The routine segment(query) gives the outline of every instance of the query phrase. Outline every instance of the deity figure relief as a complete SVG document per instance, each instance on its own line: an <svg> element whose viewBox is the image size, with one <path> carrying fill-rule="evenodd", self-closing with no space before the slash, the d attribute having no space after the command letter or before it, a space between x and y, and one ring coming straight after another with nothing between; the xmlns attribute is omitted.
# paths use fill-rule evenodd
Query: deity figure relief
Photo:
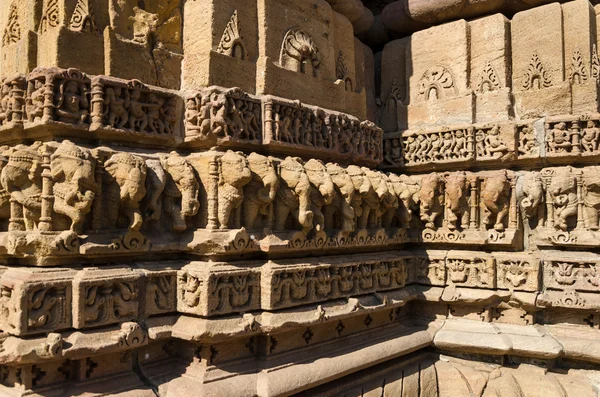
<svg viewBox="0 0 600 397"><path fill-rule="evenodd" d="M39 152L42 146L41 142L36 142L32 146L18 145L10 155L9 159L0 176L0 182L2 186L11 196L11 223L8 227L13 230L32 230L37 229L37 225L40 219L41 213L42 179L42 157Z"/></svg>
<svg viewBox="0 0 600 397"><path fill-rule="evenodd" d="M147 170L146 163L141 157L127 153L116 153L109 158L105 163L105 172L104 177L106 204L106 222L109 228L126 228L133 231L139 231L143 223L143 219L139 204L146 194L146 182Z"/></svg>
<svg viewBox="0 0 600 397"><path fill-rule="evenodd" d="M569 224L569 220L573 217L577 216L578 205L577 190L577 181L573 175L570 167L555 171L557 172L552 176L549 186L547 188L551 197L554 211L554 225L557 230L567 231Z"/></svg>
<svg viewBox="0 0 600 397"><path fill-rule="evenodd" d="M486 134L484 133L483 147L481 151L478 145L478 155L481 155L485 157L497 158L501 158L509 153L509 149L507 145L503 142L501 137L499 128L496 124Z"/></svg>
<svg viewBox="0 0 600 397"><path fill-rule="evenodd" d="M242 153L229 150L219 159L220 166L218 192L218 217L220 225L220 229L225 229L229 228L231 214L235 211L234 229L241 227L240 214L241 205L244 199L243 187L249 183L252 179L252 175L248 165L246 158Z"/></svg>
<svg viewBox="0 0 600 397"><path fill-rule="evenodd" d="M90 101L89 103L87 88L84 82L80 83L74 80L66 80L60 84L59 93L57 100L56 111L59 121L79 125L84 124L87 120L89 113Z"/></svg>
<svg viewBox="0 0 600 397"><path fill-rule="evenodd" d="M70 220L70 224L65 226L71 231L79 234L83 232L83 225L87 215L90 212L97 188L95 178L95 162L89 150L79 147L69 141L63 141L51 157L51 164L54 200L54 210L57 214L64 215ZM59 225L57 230L62 230Z"/></svg>
<svg viewBox="0 0 600 397"><path fill-rule="evenodd" d="M117 128L123 128L129 123L129 118L128 109L130 105L130 99L128 90L125 90L125 96L122 97L123 93L121 87L107 87L105 91L104 100L104 112L109 126Z"/></svg>
<svg viewBox="0 0 600 397"><path fill-rule="evenodd" d="M594 120L588 120L586 128L584 128L582 132L581 143L583 152L591 153L595 152L598 148L598 142L600 138L600 129L596 127Z"/></svg>
<svg viewBox="0 0 600 397"><path fill-rule="evenodd" d="M28 94L26 102L26 112L29 122L38 122L42 120L44 113L45 95L46 88L43 82L38 79L29 82Z"/></svg>
<svg viewBox="0 0 600 397"><path fill-rule="evenodd" d="M553 128L548 131L548 135L546 139L547 143L548 151L556 153L563 153L570 152L572 148L571 138L572 134L568 129L566 123L562 122L558 122Z"/></svg>
<svg viewBox="0 0 600 397"><path fill-rule="evenodd" d="M279 178L273 161L271 158L252 152L247 158L252 177L252 179L244 188L243 215L244 213L244 226L249 229L253 229L257 227L261 218L264 219L263 225L268 228L272 228L273 218L273 202L279 188Z"/></svg>
<svg viewBox="0 0 600 397"><path fill-rule="evenodd" d="M511 188L509 179L505 171L495 173L495 176L486 177L482 183L480 196L482 213L481 225L487 230L491 223L494 230L501 232L505 230L505 219L509 213L510 207Z"/></svg>
<svg viewBox="0 0 600 397"><path fill-rule="evenodd" d="M385 140L385 148L384 153L385 151L384 159L387 165L400 165L402 162L402 148L400 142L400 138L389 139ZM414 142L414 137L408 137L413 139Z"/></svg>
<svg viewBox="0 0 600 397"><path fill-rule="evenodd" d="M276 115L275 120L275 132L276 140L279 141L289 143L293 143L294 141L292 130L293 118L292 120L293 110L290 106L285 107L278 104L274 104L274 110ZM283 111L282 112L279 110L283 107Z"/></svg>

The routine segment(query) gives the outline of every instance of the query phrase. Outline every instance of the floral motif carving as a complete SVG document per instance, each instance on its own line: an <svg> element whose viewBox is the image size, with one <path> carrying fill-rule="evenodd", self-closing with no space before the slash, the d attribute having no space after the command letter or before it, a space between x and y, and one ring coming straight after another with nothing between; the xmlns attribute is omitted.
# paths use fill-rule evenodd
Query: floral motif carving
<svg viewBox="0 0 600 397"><path fill-rule="evenodd" d="M530 62L523 78L522 88L526 90L537 90L550 87L552 84L551 78L549 74L546 70L536 51L533 52L532 58Z"/></svg>
<svg viewBox="0 0 600 397"><path fill-rule="evenodd" d="M96 33L97 29L94 12L93 3L94 0L78 0L73 13L69 24L69 28L74 31L81 32L92 33Z"/></svg>
<svg viewBox="0 0 600 397"><path fill-rule="evenodd" d="M243 60L247 59L248 56L246 47L239 26L237 9L227 24L221 39L217 48L217 52L224 55L229 56Z"/></svg>
<svg viewBox="0 0 600 397"><path fill-rule="evenodd" d="M573 84L582 84L586 82L589 78L587 67L585 63L580 50L576 49L573 53L571 59L571 63L569 73L569 81Z"/></svg>
<svg viewBox="0 0 600 397"><path fill-rule="evenodd" d="M452 72L446 67L441 65L437 65L427 70L421 77L418 87L418 100L433 102L442 99L450 98L456 95L456 89Z"/></svg>
<svg viewBox="0 0 600 397"><path fill-rule="evenodd" d="M485 64L481 74L480 74L477 85L477 93L484 93L498 90L502 88L500 81L493 67L488 60Z"/></svg>
<svg viewBox="0 0 600 397"><path fill-rule="evenodd" d="M5 46L18 42L21 38L21 25L19 19L19 15L18 2L14 0L11 4L8 14L8 20L3 33L2 45Z"/></svg>
<svg viewBox="0 0 600 397"><path fill-rule="evenodd" d="M283 68L293 71L316 76L318 72L321 61L321 55L316 45L311 37L303 29L291 29L286 34L283 40L280 57L280 63Z"/></svg>

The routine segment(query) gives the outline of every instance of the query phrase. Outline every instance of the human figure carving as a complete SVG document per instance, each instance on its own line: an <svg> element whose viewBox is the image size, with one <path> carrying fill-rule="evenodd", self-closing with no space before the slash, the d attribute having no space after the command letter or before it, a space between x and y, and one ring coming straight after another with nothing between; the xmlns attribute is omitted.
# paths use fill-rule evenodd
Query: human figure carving
<svg viewBox="0 0 600 397"><path fill-rule="evenodd" d="M571 167L557 170L552 177L548 187L554 210L554 225L557 230L567 231L569 225L569 221L571 217L577 216L578 205L577 192L577 183L575 178L572 174Z"/></svg>
<svg viewBox="0 0 600 397"><path fill-rule="evenodd" d="M147 170L146 163L141 157L127 153L121 152L112 155L105 163L105 176L104 181L106 193L106 215L107 223L110 228L115 228L126 227L132 231L139 231L143 223L143 219L140 208L140 203L146 194L146 182Z"/></svg>
<svg viewBox="0 0 600 397"><path fill-rule="evenodd" d="M572 134L568 131L566 123L562 122L558 122L549 132L547 139L547 143L549 151L557 153L561 153L570 152L571 148L572 148L571 137Z"/></svg>
<svg viewBox="0 0 600 397"><path fill-rule="evenodd" d="M252 177L246 158L242 153L229 150L219 159L220 169L219 174L218 197L218 217L220 225L220 229L229 229L230 217L233 211L239 209L244 199L243 187L251 181ZM239 216L236 216L235 227L240 227Z"/></svg>
<svg viewBox="0 0 600 397"><path fill-rule="evenodd" d="M145 132L149 122L148 117L146 110L147 105L141 101L141 90L136 87L131 90L130 98L129 115L129 128L141 132Z"/></svg>
<svg viewBox="0 0 600 397"><path fill-rule="evenodd" d="M590 153L595 152L598 148L598 141L600 137L600 129L597 128L593 120L589 120L587 123L587 126L582 132L581 144L584 152Z"/></svg>
<svg viewBox="0 0 600 397"><path fill-rule="evenodd" d="M29 122L37 122L41 121L44 113L45 93L46 88L43 82L37 79L29 83L30 85L27 102L26 103L26 110Z"/></svg>
<svg viewBox="0 0 600 397"><path fill-rule="evenodd" d="M125 89L125 98L122 98L122 89L119 87L108 87L105 92L104 101L104 112L108 119L108 125L117 128L123 128L127 125L129 118L128 109L130 105L130 99L128 91Z"/></svg>
<svg viewBox="0 0 600 397"><path fill-rule="evenodd" d="M63 122L80 125L86 122L89 112L89 102L87 96L87 89L85 84L72 80L65 80L60 86L56 109L58 119Z"/></svg>
<svg viewBox="0 0 600 397"><path fill-rule="evenodd" d="M19 225L18 227L15 223L13 227L26 230L32 230L36 229L41 216L42 174L42 158L39 152L42 145L41 142L36 142L30 147L22 145L18 145L9 157L9 161L3 169L0 178L1 186L11 195L11 219L14 219Z"/></svg>
<svg viewBox="0 0 600 397"><path fill-rule="evenodd" d="M95 178L95 162L89 150L79 147L69 141L63 141L51 157L51 166L53 183L54 205L54 211L70 219L69 230L79 234L83 232L83 224L88 213L90 212L97 188Z"/></svg>

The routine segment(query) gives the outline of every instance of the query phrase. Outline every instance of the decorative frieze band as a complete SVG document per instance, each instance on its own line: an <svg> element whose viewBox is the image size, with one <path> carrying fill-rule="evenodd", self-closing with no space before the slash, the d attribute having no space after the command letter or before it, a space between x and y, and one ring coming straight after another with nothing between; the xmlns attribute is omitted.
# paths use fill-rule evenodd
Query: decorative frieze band
<svg viewBox="0 0 600 397"><path fill-rule="evenodd" d="M374 167L383 160L383 131L373 123L346 114L269 96L257 97L248 94L238 88L209 87L197 92L179 92L147 85L138 80L127 80L106 76L89 76L75 69L37 68L28 75L0 80L0 131L0 143L13 143L26 140L61 138L73 138L125 143L137 147L183 148L187 150L208 149L216 146L244 150L251 148L258 151L323 159Z"/></svg>
<svg viewBox="0 0 600 397"><path fill-rule="evenodd" d="M517 165L522 163L545 164L587 163L600 158L600 114L591 113L578 116L555 116L545 119L510 122L451 126L425 130L410 130L385 134L383 139L384 157L380 168L394 170L421 171L452 169L468 167Z"/></svg>

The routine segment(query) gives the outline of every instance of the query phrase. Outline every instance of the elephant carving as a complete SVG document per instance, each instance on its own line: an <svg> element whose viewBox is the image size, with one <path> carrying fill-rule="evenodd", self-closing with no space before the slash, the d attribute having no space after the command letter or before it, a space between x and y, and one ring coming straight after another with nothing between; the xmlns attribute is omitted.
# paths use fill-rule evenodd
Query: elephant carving
<svg viewBox="0 0 600 397"><path fill-rule="evenodd" d="M2 187L0 183L0 220L4 221L10 219L10 195L8 191ZM8 157L4 154L0 154L0 176L2 171L8 162ZM0 147L0 153L5 153L8 147L4 146L5 147ZM6 230L6 225L4 225L3 230Z"/></svg>
<svg viewBox="0 0 600 397"><path fill-rule="evenodd" d="M42 157L39 151L42 145L41 142L36 142L30 147L22 145L18 145L9 157L8 163L4 167L0 176L0 182L5 190L9 193L11 198L10 211L10 219L9 230L32 230L36 229L41 216L42 176Z"/></svg>
<svg viewBox="0 0 600 397"><path fill-rule="evenodd" d="M442 177L434 172L422 178L421 187L419 194L420 212L421 219L425 224L425 228L430 229L436 229L436 221L439 215L444 213L444 182Z"/></svg>
<svg viewBox="0 0 600 397"><path fill-rule="evenodd" d="M535 218L538 222L543 218L544 188L543 183L538 172L533 172L528 174L523 178L522 189L520 204L526 219L531 219Z"/></svg>
<svg viewBox="0 0 600 397"><path fill-rule="evenodd" d="M481 197L482 215L483 213L481 224L487 230L491 222L493 224L493 229L500 233L505 230L504 220L509 213L511 192L510 182L505 170L493 176L488 177L482 182L480 199Z"/></svg>
<svg viewBox="0 0 600 397"><path fill-rule="evenodd" d="M600 167L588 167L583 174L583 179L585 187L585 193L583 203L584 203L583 212L585 223L588 229L594 231L599 229L600 194Z"/></svg>
<svg viewBox="0 0 600 397"><path fill-rule="evenodd" d="M186 160L176 152L173 152L168 156L161 157L161 164L168 175L166 184L163 195L163 208L165 212L169 214L172 221L172 228L176 231L181 231L185 230L187 226L186 217L191 217L198 213L200 205L198 200L199 184L198 180L192 167Z"/></svg>
<svg viewBox="0 0 600 397"><path fill-rule="evenodd" d="M410 227L410 223L412 218L412 209L414 206L414 193L404 179L399 176L394 174L389 174L389 178L393 191L398 199L398 206L396 211L389 211L384 222L384 227L392 227L396 221L398 227L406 228Z"/></svg>
<svg viewBox="0 0 600 397"><path fill-rule="evenodd" d="M162 201L162 197L167 181L167 174L158 159L147 159L146 162L147 173L146 180L146 189L147 193L142 203L144 222L159 221L161 217L163 205Z"/></svg>
<svg viewBox="0 0 600 397"><path fill-rule="evenodd" d="M357 193L352 179L345 169L337 164L328 163L326 167L336 189L336 194L331 204L325 207L325 227L328 229L340 229L345 233L349 233L355 231L355 212L352 204Z"/></svg>
<svg viewBox="0 0 600 397"><path fill-rule="evenodd" d="M73 233L83 233L83 223L91 209L97 188L95 178L95 162L90 151L85 148L81 148L69 141L63 141L51 157L51 165L53 185L54 203L53 208L56 213L67 217L71 221L68 227Z"/></svg>
<svg viewBox="0 0 600 397"><path fill-rule="evenodd" d="M244 187L244 194L245 198L243 202L244 226L249 229L253 229L258 228L259 220L264 218L263 226L269 228L273 227L273 202L279 188L279 177L272 159L262 155L253 152L247 158L252 177L251 181Z"/></svg>
<svg viewBox="0 0 600 397"><path fill-rule="evenodd" d="M463 172L458 172L448 175L445 179L445 188L446 222L446 226L453 231L459 227L463 229L468 228L470 216L469 205L469 189L470 185L467 179L467 175Z"/></svg>
<svg viewBox="0 0 600 397"><path fill-rule="evenodd" d="M220 225L220 229L226 229L229 227L231 214L235 209L235 228L240 227L240 211L243 200L244 200L243 187L251 181L252 177L246 158L242 153L229 150L219 159L220 168L218 190L218 218Z"/></svg>
<svg viewBox="0 0 600 397"><path fill-rule="evenodd" d="M349 165L346 170L352 181L356 194L354 194L351 205L355 213L355 222L359 229L364 229L367 227L366 216L364 225L362 221L363 208L366 204L366 202L369 198L369 195L374 195L375 193L369 178L366 175L363 169L357 166Z"/></svg>
<svg viewBox="0 0 600 397"><path fill-rule="evenodd" d="M310 194L311 202L311 209L314 215L313 221L315 230L318 232L324 230L325 226L325 217L323 212L323 208L331 204L336 194L335 187L326 167L321 160L311 159L304 164L305 171L311 184Z"/></svg>
<svg viewBox="0 0 600 397"><path fill-rule="evenodd" d="M366 176L370 181L372 188L370 192L363 199L363 207L360 219L359 220L359 228L363 229L370 228L379 228L382 226L383 202L389 193L388 185L378 172L362 167L363 170Z"/></svg>
<svg viewBox="0 0 600 397"><path fill-rule="evenodd" d="M146 163L141 157L127 153L115 153L105 163L105 173L104 177L106 206L106 221L109 228L119 228L126 227L131 231L139 231L143 223L143 219L140 208L140 202L146 194L146 182L147 170Z"/></svg>
<svg viewBox="0 0 600 397"><path fill-rule="evenodd" d="M578 208L577 187L577 182L571 171L570 167L559 170L554 174L548 187L549 192L551 197L554 210L554 227L558 230L567 231L570 218L576 216Z"/></svg>
<svg viewBox="0 0 600 397"><path fill-rule="evenodd" d="M308 176L300 159L295 157L286 157L279 165L280 184L275 203L275 214L276 230L285 230L290 215L299 223L303 233L307 234L313 227L313 215L310 198L311 192L311 186Z"/></svg>

